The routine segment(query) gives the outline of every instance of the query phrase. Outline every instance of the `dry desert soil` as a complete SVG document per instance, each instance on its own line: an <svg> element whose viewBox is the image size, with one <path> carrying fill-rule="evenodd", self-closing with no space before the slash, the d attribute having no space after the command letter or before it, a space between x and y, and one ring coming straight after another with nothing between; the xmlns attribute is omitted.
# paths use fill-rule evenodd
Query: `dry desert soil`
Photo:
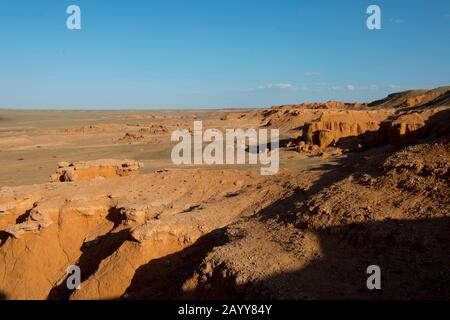
<svg viewBox="0 0 450 320"><path fill-rule="evenodd" d="M325 102L278 106L267 109L235 110L173 110L103 111L0 110L0 299L12 299L365 299L450 299L450 213L449 194L450 138L450 86L432 89L400 92L370 103ZM171 160L171 133L178 128L192 130L194 120L202 120L204 128L280 129L280 170L276 175L262 176L258 165L174 165ZM369 290L366 285L367 268L372 265L380 266L382 290ZM81 289L73 290L67 288L67 267L78 265L81 271Z"/></svg>

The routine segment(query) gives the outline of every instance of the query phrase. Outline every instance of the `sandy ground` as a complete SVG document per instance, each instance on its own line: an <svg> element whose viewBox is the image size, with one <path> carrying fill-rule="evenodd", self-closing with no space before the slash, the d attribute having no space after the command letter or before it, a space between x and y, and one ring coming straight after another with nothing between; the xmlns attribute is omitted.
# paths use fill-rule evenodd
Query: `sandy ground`
<svg viewBox="0 0 450 320"><path fill-rule="evenodd" d="M194 119L202 120L206 128L258 128L259 122L253 121L219 120L230 112L226 110L212 111L104 111L40 111L0 110L0 186L13 186L48 182L60 161L84 161L100 159L134 159L145 163L141 173L150 173L165 168L175 168L170 158L171 150L174 145L170 140L170 132L166 134L154 134L145 141L119 141L127 132L136 132L138 125L158 124L165 124L169 127L175 125L181 128L188 128L192 127ZM324 160L307 158L300 162L287 159L282 159L282 167L297 168L303 168L320 166ZM68 133L67 130L81 128L89 126L101 126L98 130L86 130L82 132ZM208 166L204 169L219 169L227 166ZM247 167L237 165L233 168L247 169ZM147 118L155 115L157 119Z"/></svg>
<svg viewBox="0 0 450 320"><path fill-rule="evenodd" d="M263 110L109 111L32 111L0 110L0 299L374 299L450 299L449 181L450 173L450 89L444 88L403 92L369 104L331 102L284 106ZM274 176L262 176L258 166L175 166L171 161L171 132L178 128L192 129L194 120L202 120L205 128L268 128L280 130L280 171ZM72 265L81 267L81 290L67 288L67 267ZM380 267L382 289L370 290L366 284L368 266Z"/></svg>

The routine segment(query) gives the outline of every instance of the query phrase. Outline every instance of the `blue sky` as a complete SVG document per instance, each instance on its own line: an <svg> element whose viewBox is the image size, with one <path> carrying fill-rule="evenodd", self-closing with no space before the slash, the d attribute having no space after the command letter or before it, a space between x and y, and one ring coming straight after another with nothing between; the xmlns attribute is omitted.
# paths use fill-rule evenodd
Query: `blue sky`
<svg viewBox="0 0 450 320"><path fill-rule="evenodd" d="M307 101L343 100L352 101L368 101L382 97L389 93L414 88L428 88L450 84L450 0L379 1L343 0L166 0L162 1L132 0L0 0L0 108L98 108L235 107L266 106ZM382 30L371 31L366 28L366 9L371 4L380 5L382 12ZM66 29L66 8L73 3L80 6L82 14L82 30Z"/></svg>

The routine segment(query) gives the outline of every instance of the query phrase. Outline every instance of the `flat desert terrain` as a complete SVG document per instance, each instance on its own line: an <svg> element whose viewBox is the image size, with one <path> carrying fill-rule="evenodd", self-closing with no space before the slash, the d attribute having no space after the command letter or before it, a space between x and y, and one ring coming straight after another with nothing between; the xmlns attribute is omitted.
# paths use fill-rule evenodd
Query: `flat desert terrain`
<svg viewBox="0 0 450 320"><path fill-rule="evenodd" d="M450 299L450 196L449 183L450 151L450 86L432 89L400 92L370 103L325 102L278 106L267 109L235 110L103 110L99 111L63 110L0 110L0 298L11 299L348 299ZM195 121L201 121L204 129L280 130L279 148L270 147L269 154L279 153L279 171L273 175L261 175L260 164L219 165L191 164L176 165L170 156L175 144L170 135L177 129L193 132ZM378 266L381 271L382 290L368 290L367 283L369 266ZM81 269L81 286L77 289L68 287L70 265Z"/></svg>
<svg viewBox="0 0 450 320"><path fill-rule="evenodd" d="M194 120L201 120L205 127L218 129L233 128L259 128L259 119L236 121L236 119L221 120L229 114L241 111L219 110L150 111L135 110L127 111L68 111L30 110L0 110L0 160L2 164L0 168L0 186L14 186L47 182L60 161L87 161L101 159L136 159L144 163L141 173L150 173L162 169L176 167L171 160L171 150L175 143L171 142L170 135L176 128L192 128ZM322 160L305 158L301 163L284 159L284 166L303 167L317 166L323 164ZM246 167L236 165L240 170Z"/></svg>

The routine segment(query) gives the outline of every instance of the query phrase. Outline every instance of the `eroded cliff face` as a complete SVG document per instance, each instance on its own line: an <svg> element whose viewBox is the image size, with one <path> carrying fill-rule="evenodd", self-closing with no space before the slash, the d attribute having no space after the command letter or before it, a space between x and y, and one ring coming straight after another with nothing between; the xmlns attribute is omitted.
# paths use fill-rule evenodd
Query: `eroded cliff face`
<svg viewBox="0 0 450 320"><path fill-rule="evenodd" d="M368 298L379 299L450 298L449 214L450 124L448 92L441 88L430 95L425 91L395 94L382 101L367 105L344 103L306 104L231 114L214 123L225 127L237 123L245 128L258 126L280 128L283 138L290 141L290 147L305 153L318 163L314 168L283 167L277 175L264 177L254 168L220 170L183 168L158 171L150 174L136 175L143 164L133 160L102 160L60 164L52 183L0 188L0 294L8 299L113 299L242 298L311 299ZM130 142L119 138L126 132L145 135L145 127L150 128L149 135L165 135L179 125L172 123L170 128L159 124L127 126L110 140L117 144ZM373 264L380 265L386 280L382 293L365 291L366 267ZM74 291L67 288L67 267L76 264L81 268L81 289ZM330 152L337 156L330 164L314 156ZM365 151L340 158L342 151ZM281 157L292 151L281 144Z"/></svg>
<svg viewBox="0 0 450 320"><path fill-rule="evenodd" d="M448 121L448 110L450 106L450 87L443 87L431 90L414 90L397 93L390 95L384 99L367 104L329 101L325 103L307 103L274 107L267 110L240 113L238 118L245 119L257 112L261 127L279 128L282 136L290 139L289 148L310 154L319 155L328 147L336 147L344 151L359 151L386 144L402 145L410 143L434 133L442 134Z"/></svg>
<svg viewBox="0 0 450 320"><path fill-rule="evenodd" d="M150 261L179 251L195 243L199 238L223 227L240 217L251 215L288 193L292 191L288 176L282 174L278 177L270 179L262 177L257 173L247 173L230 170L224 171L198 170L173 170L135 177L95 180L0 189L0 201L2 208L0 215L1 239L0 250L0 289L8 299L38 299L55 298L90 299L119 299L130 285L137 269ZM66 289L67 266L76 264L82 269L83 290L73 293Z"/></svg>
<svg viewBox="0 0 450 320"><path fill-rule="evenodd" d="M389 143L399 145L407 145L427 136L432 135L436 135L440 136L450 132L450 107L443 106L439 107L417 109L413 111L409 111L395 116L382 123L382 133L387 139Z"/></svg>
<svg viewBox="0 0 450 320"><path fill-rule="evenodd" d="M450 247L449 179L450 171L450 136L446 135L410 146L396 152L375 152L327 170L317 179L312 179L314 172L305 172L301 179L309 182L293 196L283 200L245 221L238 221L228 226L225 232L226 242L208 253L190 277L183 284L184 297L203 299L366 299L448 299L450 295L450 258L448 254ZM366 270L369 265L378 265L383 273L382 291L376 292L368 290L365 286L367 277Z"/></svg>
<svg viewBox="0 0 450 320"><path fill-rule="evenodd" d="M329 112L325 113L317 120L306 124L303 131L304 140L307 144L319 146L321 149L332 145L345 144L343 138L360 137L362 143L364 139L363 136L369 133L375 133L379 131L382 121L383 121L393 114L394 110L384 111L371 111L362 110L358 111Z"/></svg>
<svg viewBox="0 0 450 320"><path fill-rule="evenodd" d="M413 97L409 91L406 96L398 95L393 95L380 102L373 104L371 110L335 111L324 112L319 118L305 124L303 129L302 140L308 145L315 145L321 148L336 146L349 151L363 150L385 144L404 145L414 142L424 137L435 134L440 135L445 134L448 130L450 106L447 101L447 97L450 91L449 88L429 91ZM386 106L394 106L397 108L386 108Z"/></svg>
<svg viewBox="0 0 450 320"><path fill-rule="evenodd" d="M416 141L429 135L436 134L441 135L449 130L450 111L450 107L436 107L436 108L416 110L394 115L394 110L384 111L354 111L342 113L329 113L325 114L318 120L305 125L303 136L305 143L311 145L316 145L322 148L333 146L352 151L364 150L368 148L379 146L383 144L405 145Z"/></svg>

